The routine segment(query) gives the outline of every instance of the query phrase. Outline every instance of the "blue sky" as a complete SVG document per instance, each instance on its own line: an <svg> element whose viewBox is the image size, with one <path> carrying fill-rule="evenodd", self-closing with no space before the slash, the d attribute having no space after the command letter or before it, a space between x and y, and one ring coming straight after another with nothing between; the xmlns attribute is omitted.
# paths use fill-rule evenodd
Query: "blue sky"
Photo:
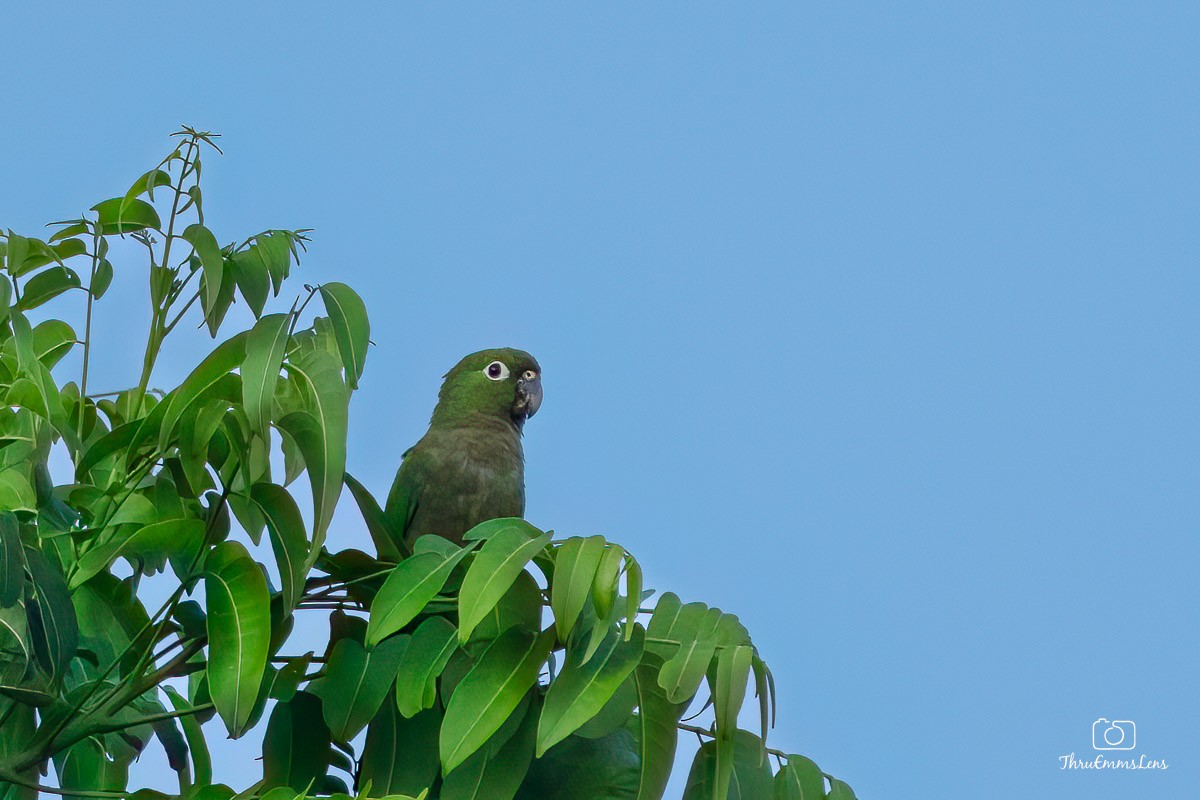
<svg viewBox="0 0 1200 800"><path fill-rule="evenodd" d="M28 233L118 193L165 152L167 134L182 122L221 132L227 156L206 162L208 223L224 241L268 227L316 227L302 280L350 282L367 299L375 345L352 409L350 469L383 495L402 451L423 432L441 374L466 351L507 344L533 351L545 367L546 404L527 430L529 519L563 534L606 534L638 555L651 585L740 614L776 674L781 699L774 746L806 753L865 797L1185 797L1200 791L1195 569L1200 560L1197 216L1200 211L1200 65L1195 46L1200 10L1186 3L376 4L334 10L311 3L259 10L214 1L201 6L15 7L6 12L0 145L0 224ZM1098 716L1136 721L1139 752L1171 764L1166 772L1087 774L1059 769L1059 755L1091 756L1091 724ZM117 335L146 316L141 275L120 276L98 326ZM133 383L141 344L99 352L99 373ZM168 384L206 344L200 335L179 340L156 377ZM256 744L224 747L229 782L252 782ZM350 547L366 539L347 512L334 539Z"/></svg>

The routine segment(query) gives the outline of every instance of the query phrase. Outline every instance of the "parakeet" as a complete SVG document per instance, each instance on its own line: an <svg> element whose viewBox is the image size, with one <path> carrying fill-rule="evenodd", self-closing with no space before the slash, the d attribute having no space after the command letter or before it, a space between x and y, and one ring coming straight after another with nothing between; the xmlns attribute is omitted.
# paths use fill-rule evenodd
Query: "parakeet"
<svg viewBox="0 0 1200 800"><path fill-rule="evenodd" d="M399 532L409 549L417 538L432 533L461 544L463 534L479 523L494 518L523 516L525 509L523 435L524 422L538 411L542 401L541 369L537 361L525 351L508 348L483 350L465 357L445 375L427 433L404 454L384 509L393 531Z"/></svg>

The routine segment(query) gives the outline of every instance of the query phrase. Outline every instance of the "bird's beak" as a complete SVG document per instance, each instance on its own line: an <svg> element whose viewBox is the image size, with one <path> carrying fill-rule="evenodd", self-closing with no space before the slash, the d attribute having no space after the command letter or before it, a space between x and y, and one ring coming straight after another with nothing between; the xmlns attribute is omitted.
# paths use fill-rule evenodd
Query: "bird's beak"
<svg viewBox="0 0 1200 800"><path fill-rule="evenodd" d="M525 418L533 417L541 405L543 394L540 373L531 379L520 378L517 383L516 392L517 396L514 408L514 413Z"/></svg>

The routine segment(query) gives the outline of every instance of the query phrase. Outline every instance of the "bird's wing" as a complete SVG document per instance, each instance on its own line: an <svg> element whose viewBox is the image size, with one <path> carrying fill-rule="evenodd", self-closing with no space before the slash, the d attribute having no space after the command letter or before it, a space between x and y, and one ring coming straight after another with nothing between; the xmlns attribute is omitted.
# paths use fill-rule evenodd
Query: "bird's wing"
<svg viewBox="0 0 1200 800"><path fill-rule="evenodd" d="M417 448L413 447L403 454L401 463L386 502L385 513L391 529L399 535L400 541L396 543L404 552L408 549L404 544L408 530L419 505L423 488L426 484L427 463Z"/></svg>

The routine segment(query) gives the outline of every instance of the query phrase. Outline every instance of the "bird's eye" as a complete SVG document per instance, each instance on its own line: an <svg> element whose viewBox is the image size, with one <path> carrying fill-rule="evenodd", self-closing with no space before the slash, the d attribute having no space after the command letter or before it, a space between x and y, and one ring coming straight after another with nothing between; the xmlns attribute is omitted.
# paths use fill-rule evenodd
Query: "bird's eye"
<svg viewBox="0 0 1200 800"><path fill-rule="evenodd" d="M490 380L497 381L505 379L509 376L509 371L506 365L499 361L493 361L484 369L484 373Z"/></svg>

